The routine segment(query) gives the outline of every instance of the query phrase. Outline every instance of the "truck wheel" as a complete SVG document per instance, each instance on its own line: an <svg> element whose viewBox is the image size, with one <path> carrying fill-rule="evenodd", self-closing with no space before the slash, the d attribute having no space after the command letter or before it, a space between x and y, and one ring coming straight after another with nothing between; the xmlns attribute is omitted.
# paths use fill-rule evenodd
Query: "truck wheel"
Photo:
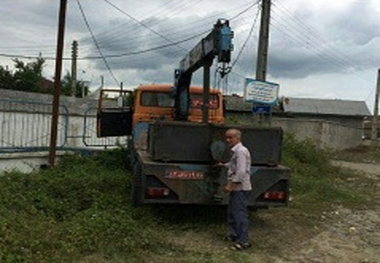
<svg viewBox="0 0 380 263"><path fill-rule="evenodd" d="M131 196L132 204L135 205L141 205L142 203L142 170L141 165L137 162L136 162L133 167L133 178L132 183Z"/></svg>

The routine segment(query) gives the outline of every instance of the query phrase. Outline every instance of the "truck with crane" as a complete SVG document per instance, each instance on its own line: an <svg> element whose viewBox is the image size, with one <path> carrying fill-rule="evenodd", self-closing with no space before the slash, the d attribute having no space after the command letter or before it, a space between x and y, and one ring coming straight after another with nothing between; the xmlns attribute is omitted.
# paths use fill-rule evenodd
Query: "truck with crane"
<svg viewBox="0 0 380 263"><path fill-rule="evenodd" d="M222 190L227 182L226 170L214 164L228 161L230 152L224 141L224 133L231 128L238 128L242 133L242 142L250 150L252 161L251 172L252 192L248 206L253 209L283 206L288 204L290 192L290 169L281 164L283 132L281 128L269 127L257 127L225 124L223 95L218 89L210 88L210 68L215 57L221 65L218 70L222 76L228 74L231 55L233 34L227 20L219 19L210 33L191 50L180 63L180 68L175 70L175 84L162 84L140 85L135 91L121 90L101 90L97 118L97 131L99 137L130 135L131 140L130 147L131 153L130 160L133 171L132 199L135 204L179 204L224 205L228 204L228 194ZM192 74L203 66L203 87L191 87ZM114 97L108 93L115 93Z"/></svg>

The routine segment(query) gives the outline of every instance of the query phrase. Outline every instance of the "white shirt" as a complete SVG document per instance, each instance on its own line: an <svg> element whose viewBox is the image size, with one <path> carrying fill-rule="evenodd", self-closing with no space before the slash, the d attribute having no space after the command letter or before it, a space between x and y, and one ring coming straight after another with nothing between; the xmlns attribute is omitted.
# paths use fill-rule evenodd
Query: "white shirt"
<svg viewBox="0 0 380 263"><path fill-rule="evenodd" d="M239 142L235 146L231 148L232 156L229 162L224 165L228 168L227 176L228 174L228 180L234 182L241 182L235 185L235 191L250 191L252 188L250 178L251 157L249 150Z"/></svg>

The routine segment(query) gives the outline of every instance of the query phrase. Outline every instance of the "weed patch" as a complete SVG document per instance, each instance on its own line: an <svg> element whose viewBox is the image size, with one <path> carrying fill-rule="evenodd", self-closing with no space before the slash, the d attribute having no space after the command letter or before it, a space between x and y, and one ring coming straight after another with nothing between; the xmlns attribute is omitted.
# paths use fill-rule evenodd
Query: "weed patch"
<svg viewBox="0 0 380 263"><path fill-rule="evenodd" d="M70 262L94 253L99 253L105 257L132 257L146 249L159 248L165 245L165 236L157 226L158 220L150 208L133 208L130 203L129 191L131 182L130 177L130 172L125 169L125 156L122 150L105 153L95 157L74 155L65 157L59 165L53 170L40 171L29 175L14 173L3 174L0 178L0 242L0 262Z"/></svg>
<svg viewBox="0 0 380 263"><path fill-rule="evenodd" d="M346 183L353 174L344 169L332 165L331 159L334 154L333 152L319 148L310 140L306 140L300 141L296 140L295 136L287 134L284 145L284 154L283 161L284 165L289 166L292 170L292 176L291 180L293 201L291 207L317 212L326 209L327 204L332 204L350 206L354 206L366 204L367 200L365 189L360 189L355 186Z"/></svg>

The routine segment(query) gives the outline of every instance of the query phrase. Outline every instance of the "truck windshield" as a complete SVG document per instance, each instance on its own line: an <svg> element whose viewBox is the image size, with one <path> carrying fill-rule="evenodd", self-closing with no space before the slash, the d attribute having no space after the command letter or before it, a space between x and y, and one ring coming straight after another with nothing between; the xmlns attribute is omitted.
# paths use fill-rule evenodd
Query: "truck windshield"
<svg viewBox="0 0 380 263"><path fill-rule="evenodd" d="M174 107L175 103L175 101L173 97L172 97L170 93L161 92L157 92L145 91L141 93L141 105L143 106L162 107Z"/></svg>

